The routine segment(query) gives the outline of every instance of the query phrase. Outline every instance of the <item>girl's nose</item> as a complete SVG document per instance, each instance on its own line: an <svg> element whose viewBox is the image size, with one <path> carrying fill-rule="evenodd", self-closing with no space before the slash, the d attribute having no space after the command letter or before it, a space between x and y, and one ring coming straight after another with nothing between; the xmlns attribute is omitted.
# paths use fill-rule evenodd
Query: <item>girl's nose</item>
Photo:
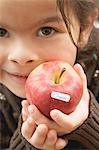
<svg viewBox="0 0 99 150"><path fill-rule="evenodd" d="M39 60L39 56L37 52L32 49L31 50L29 46L29 48L27 47L28 48L24 47L26 46L22 47L17 46L17 47L10 51L9 55L8 56L8 60L14 63L21 65L31 64L32 63Z"/></svg>
<svg viewBox="0 0 99 150"><path fill-rule="evenodd" d="M32 58L32 56L24 56L20 55L22 56L16 56L18 55L14 56L16 55L12 56L14 55L10 55L8 59L14 63L21 65L30 64L38 60L38 58L35 54Z"/></svg>

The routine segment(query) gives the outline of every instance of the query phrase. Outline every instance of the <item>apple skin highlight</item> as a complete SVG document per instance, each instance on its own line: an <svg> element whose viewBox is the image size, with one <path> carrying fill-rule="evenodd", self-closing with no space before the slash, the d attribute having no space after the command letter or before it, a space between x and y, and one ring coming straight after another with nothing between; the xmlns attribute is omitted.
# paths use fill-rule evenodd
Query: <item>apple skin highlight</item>
<svg viewBox="0 0 99 150"><path fill-rule="evenodd" d="M31 72L27 79L25 88L26 92L26 97L29 103L32 104L36 105L39 110L46 116L51 119L50 115L50 111L54 109L57 109L61 111L66 114L69 114L73 112L78 104L82 96L83 92L83 87L81 79L72 66L67 63L63 61L53 61L49 62L46 62L40 65ZM70 98L68 101L64 99L64 100L59 99L57 98L59 94L61 96L62 94L70 97ZM52 98L54 97L51 96L52 92L56 94L59 93L56 97Z"/></svg>

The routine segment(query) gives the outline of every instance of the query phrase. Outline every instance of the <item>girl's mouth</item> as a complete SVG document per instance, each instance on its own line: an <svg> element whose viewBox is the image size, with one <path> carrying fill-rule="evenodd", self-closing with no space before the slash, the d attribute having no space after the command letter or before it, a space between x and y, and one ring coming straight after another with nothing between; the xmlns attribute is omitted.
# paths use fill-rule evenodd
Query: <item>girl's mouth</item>
<svg viewBox="0 0 99 150"><path fill-rule="evenodd" d="M7 72L7 74L10 78L12 80L15 82L17 82L19 84L25 84L28 76L27 74L23 74L15 73L11 73Z"/></svg>

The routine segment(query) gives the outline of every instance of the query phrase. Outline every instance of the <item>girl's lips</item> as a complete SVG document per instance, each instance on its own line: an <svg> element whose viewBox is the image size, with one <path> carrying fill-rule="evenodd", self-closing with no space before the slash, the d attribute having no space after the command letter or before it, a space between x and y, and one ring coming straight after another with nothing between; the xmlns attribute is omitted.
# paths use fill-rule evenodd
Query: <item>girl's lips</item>
<svg viewBox="0 0 99 150"><path fill-rule="evenodd" d="M11 73L7 72L8 76L12 79L10 80L14 80L14 82L17 82L19 84L25 84L26 80L28 76L29 75L25 75L17 73Z"/></svg>

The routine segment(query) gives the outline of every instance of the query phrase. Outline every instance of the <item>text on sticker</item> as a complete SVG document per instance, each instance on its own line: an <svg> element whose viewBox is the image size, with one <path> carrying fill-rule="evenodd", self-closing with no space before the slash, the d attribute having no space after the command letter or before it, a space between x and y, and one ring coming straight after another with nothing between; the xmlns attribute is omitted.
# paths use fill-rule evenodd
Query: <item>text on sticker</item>
<svg viewBox="0 0 99 150"><path fill-rule="evenodd" d="M55 99L61 100L62 101L69 102L70 100L70 95L59 92L53 91L51 93L51 97Z"/></svg>

